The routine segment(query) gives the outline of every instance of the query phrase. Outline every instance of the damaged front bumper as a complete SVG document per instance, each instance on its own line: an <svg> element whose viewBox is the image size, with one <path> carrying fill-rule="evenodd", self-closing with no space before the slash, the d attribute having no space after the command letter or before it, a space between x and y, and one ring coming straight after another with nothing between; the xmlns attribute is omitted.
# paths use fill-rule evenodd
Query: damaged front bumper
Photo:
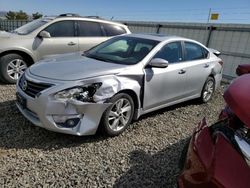
<svg viewBox="0 0 250 188"><path fill-rule="evenodd" d="M100 123L103 112L112 104L108 103L104 103L103 101L97 102L83 102L73 99L68 100L64 101L57 100L51 97L51 93L50 89L41 93L40 95L34 98L27 95L17 84L17 98L19 98L16 103L18 108L23 115L31 122L35 125L52 131L68 134L81 136L84 135L91 135L95 134ZM54 93L54 91L51 92Z"/></svg>

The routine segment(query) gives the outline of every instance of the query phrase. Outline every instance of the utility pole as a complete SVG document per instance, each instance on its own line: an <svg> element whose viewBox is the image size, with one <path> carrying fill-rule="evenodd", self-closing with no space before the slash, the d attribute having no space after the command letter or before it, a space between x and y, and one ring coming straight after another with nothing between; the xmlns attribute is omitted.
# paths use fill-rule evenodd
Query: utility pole
<svg viewBox="0 0 250 188"><path fill-rule="evenodd" d="M209 11L207 23L208 24L210 20L211 13L211 9L210 7Z"/></svg>
<svg viewBox="0 0 250 188"><path fill-rule="evenodd" d="M209 24L211 13L211 9L210 7L209 11L207 23L207 27L206 25L207 31L208 32L207 35L206 45L208 48L209 44L212 31L212 26L209 26Z"/></svg>

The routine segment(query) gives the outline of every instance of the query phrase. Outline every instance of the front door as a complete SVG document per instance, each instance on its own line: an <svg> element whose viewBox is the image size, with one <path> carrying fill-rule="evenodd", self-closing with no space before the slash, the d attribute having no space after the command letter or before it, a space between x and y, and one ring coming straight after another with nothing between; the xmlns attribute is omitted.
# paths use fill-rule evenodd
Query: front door
<svg viewBox="0 0 250 188"><path fill-rule="evenodd" d="M161 58L166 60L169 62L169 66L166 68L153 68L151 67L145 68L145 80L143 110L148 110L152 108L156 107L176 101L186 96L186 63L182 62L183 59L181 42L172 42L165 45L153 58Z"/></svg>
<svg viewBox="0 0 250 188"><path fill-rule="evenodd" d="M33 50L37 53L38 59L40 59L48 55L57 54L76 52L79 50L78 39L76 36L75 27L75 22L72 20L64 20L66 21L61 21L54 23L50 25L46 28L44 30L50 33L51 37L52 38L40 38L36 37L33 46Z"/></svg>

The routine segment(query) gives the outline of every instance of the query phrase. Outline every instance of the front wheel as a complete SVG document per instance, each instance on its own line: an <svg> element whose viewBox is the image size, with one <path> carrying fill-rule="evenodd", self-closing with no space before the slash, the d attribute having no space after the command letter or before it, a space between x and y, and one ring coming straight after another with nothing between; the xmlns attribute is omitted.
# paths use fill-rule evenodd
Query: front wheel
<svg viewBox="0 0 250 188"><path fill-rule="evenodd" d="M209 76L205 83L203 87L203 88L200 99L201 101L201 102L205 103L209 101L212 97L213 94L215 90L215 82L214 78L210 77Z"/></svg>
<svg viewBox="0 0 250 188"><path fill-rule="evenodd" d="M0 72L2 81L6 82L7 83L16 83L16 82L22 73L27 69L28 65L25 61L23 57L17 54L9 54L2 56L0 59Z"/></svg>
<svg viewBox="0 0 250 188"><path fill-rule="evenodd" d="M105 134L109 136L116 136L122 133L127 127L131 122L134 114L134 103L132 98L128 94L122 93L120 93L112 97L110 101L112 104L104 113L102 119L102 126L101 124L104 134Z"/></svg>

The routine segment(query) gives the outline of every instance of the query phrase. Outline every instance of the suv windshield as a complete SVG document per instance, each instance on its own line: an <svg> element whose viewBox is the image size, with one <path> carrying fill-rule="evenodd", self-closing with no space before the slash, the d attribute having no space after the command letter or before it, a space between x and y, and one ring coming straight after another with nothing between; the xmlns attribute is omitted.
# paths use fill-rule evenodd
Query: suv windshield
<svg viewBox="0 0 250 188"><path fill-rule="evenodd" d="M45 18L40 18L42 19L38 19L28 23L20 27L13 31L12 32L22 35L26 35L32 32L43 25L49 22L50 21L52 20Z"/></svg>
<svg viewBox="0 0 250 188"><path fill-rule="evenodd" d="M91 49L85 53L87 57L103 61L116 63L123 64L135 64L142 60L159 42L154 40L140 38L125 36L119 36L121 37L116 37L105 42Z"/></svg>

